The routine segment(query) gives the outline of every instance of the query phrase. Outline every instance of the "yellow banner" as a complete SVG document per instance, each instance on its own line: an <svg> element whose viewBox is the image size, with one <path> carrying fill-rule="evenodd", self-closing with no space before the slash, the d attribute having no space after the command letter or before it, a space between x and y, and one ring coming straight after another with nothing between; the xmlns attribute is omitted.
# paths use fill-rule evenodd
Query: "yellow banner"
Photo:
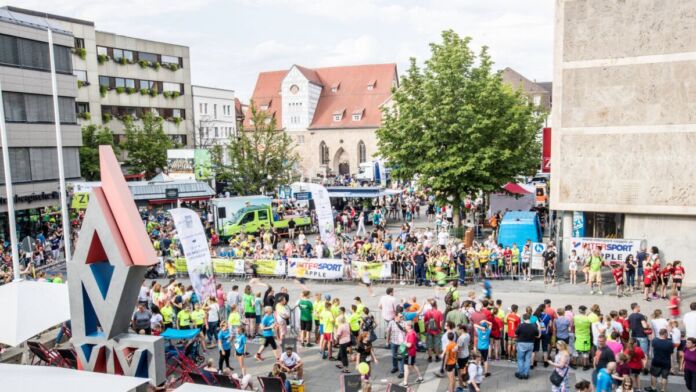
<svg viewBox="0 0 696 392"><path fill-rule="evenodd" d="M89 192L79 192L74 194L71 203L71 208L74 209L86 209L88 205L89 199Z"/></svg>

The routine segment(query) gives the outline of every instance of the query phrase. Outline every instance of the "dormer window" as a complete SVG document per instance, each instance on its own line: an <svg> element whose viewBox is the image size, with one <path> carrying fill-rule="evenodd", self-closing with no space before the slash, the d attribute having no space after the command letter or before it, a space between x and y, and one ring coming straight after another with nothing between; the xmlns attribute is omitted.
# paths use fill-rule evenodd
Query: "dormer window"
<svg viewBox="0 0 696 392"><path fill-rule="evenodd" d="M332 93L336 93L339 90L340 86L341 83L339 81L331 86L331 91Z"/></svg>
<svg viewBox="0 0 696 392"><path fill-rule="evenodd" d="M364 112L364 108L358 108L352 112L352 121L360 121Z"/></svg>
<svg viewBox="0 0 696 392"><path fill-rule="evenodd" d="M373 90L375 88L376 84L376 80L371 80L373 81L368 82L367 86L367 90Z"/></svg>
<svg viewBox="0 0 696 392"><path fill-rule="evenodd" d="M265 111L266 111L269 109L271 102L271 100L264 100L266 101L261 101L259 105L260 110Z"/></svg>
<svg viewBox="0 0 696 392"><path fill-rule="evenodd" d="M334 122L338 122L342 120L343 115L345 111L345 109L341 109L336 111L333 113L333 120Z"/></svg>

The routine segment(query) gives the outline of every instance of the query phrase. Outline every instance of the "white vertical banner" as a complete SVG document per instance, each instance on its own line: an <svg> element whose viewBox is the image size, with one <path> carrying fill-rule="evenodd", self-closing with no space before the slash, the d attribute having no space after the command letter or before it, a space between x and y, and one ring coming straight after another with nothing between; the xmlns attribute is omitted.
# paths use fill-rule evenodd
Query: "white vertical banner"
<svg viewBox="0 0 696 392"><path fill-rule="evenodd" d="M204 229L198 214L190 209L182 208L169 209L173 219L178 238L182 246L187 265L188 274L192 285L201 303L205 302L210 296L215 296L215 280L211 255Z"/></svg>
<svg viewBox="0 0 696 392"><path fill-rule="evenodd" d="M314 201L316 212L317 221L319 228L321 240L329 247L333 248L335 241L333 214L331 206L330 199L327 189L322 185L310 183L294 183L292 187L298 187L303 190L309 190Z"/></svg>

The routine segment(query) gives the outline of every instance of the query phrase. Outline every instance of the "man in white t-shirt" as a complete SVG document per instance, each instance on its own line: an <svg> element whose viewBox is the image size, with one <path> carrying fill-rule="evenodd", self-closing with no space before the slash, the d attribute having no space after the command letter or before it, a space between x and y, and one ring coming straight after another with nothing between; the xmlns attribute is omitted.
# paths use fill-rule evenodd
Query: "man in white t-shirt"
<svg viewBox="0 0 696 392"><path fill-rule="evenodd" d="M147 281L144 281L139 291L138 299L138 303L148 306L149 300L149 289L147 286Z"/></svg>
<svg viewBox="0 0 696 392"><path fill-rule="evenodd" d="M300 357L297 353L293 352L292 346L287 346L284 352L280 356L278 363L280 366L282 371L286 373L296 373L298 379L302 379L303 371L303 364Z"/></svg>
<svg viewBox="0 0 696 392"><path fill-rule="evenodd" d="M449 237L449 233L445 230L443 230L438 233L438 244L440 248L440 249L444 250L446 249L446 245Z"/></svg>
<svg viewBox="0 0 696 392"><path fill-rule="evenodd" d="M231 291L227 293L226 304L226 313L229 314L231 310L231 306L233 305L237 305L238 310L240 308L241 298L240 293L239 295L238 286L234 284L231 290Z"/></svg>
<svg viewBox="0 0 696 392"><path fill-rule="evenodd" d="M686 338L696 338L696 302L692 302L690 305L690 311L684 315L683 321L685 328L686 334Z"/></svg>

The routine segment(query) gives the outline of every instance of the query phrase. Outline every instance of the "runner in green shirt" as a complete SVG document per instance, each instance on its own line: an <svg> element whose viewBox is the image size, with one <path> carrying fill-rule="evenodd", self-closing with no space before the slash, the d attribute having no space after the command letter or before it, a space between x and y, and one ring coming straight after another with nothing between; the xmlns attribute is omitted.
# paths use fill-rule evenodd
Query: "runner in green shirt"
<svg viewBox="0 0 696 392"><path fill-rule="evenodd" d="M297 305L300 309L300 331L301 329L300 341L303 347L311 347L312 345L310 342L310 334L312 329L313 313L313 305L310 299L310 292L306 290L302 292L302 296Z"/></svg>
<svg viewBox="0 0 696 392"><path fill-rule="evenodd" d="M321 325L319 316L324 309L324 303L321 297L321 293L315 293L315 300L313 303L313 309L312 313L314 322L315 330L315 343L319 344L320 338L321 330Z"/></svg>
<svg viewBox="0 0 696 392"><path fill-rule="evenodd" d="M358 312L358 305L354 304L351 307L352 312L348 319L350 329L351 333L357 338L360 331L360 324L362 312Z"/></svg>
<svg viewBox="0 0 696 392"><path fill-rule="evenodd" d="M591 294L594 294L594 283L597 283L598 289L599 294L602 295L602 287L601 268L604 264L604 261L601 256L599 249L594 249L591 256L588 259L587 263L589 267L589 281L591 290Z"/></svg>
<svg viewBox="0 0 696 392"><path fill-rule="evenodd" d="M246 332L247 336L252 337L256 334L256 316L255 297L249 285L247 285L244 290L242 297L242 303L244 311L244 317L246 321Z"/></svg>

